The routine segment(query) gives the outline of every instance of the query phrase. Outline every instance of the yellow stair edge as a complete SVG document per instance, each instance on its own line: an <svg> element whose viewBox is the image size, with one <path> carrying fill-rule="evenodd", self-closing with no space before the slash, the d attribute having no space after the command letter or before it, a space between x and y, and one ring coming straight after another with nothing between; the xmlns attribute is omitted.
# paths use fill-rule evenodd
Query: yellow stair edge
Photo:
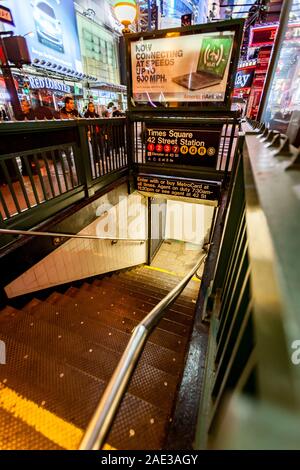
<svg viewBox="0 0 300 470"><path fill-rule="evenodd" d="M146 265L142 266L147 269L156 271L168 274L174 276L178 277L178 273L172 272L174 271L169 271L165 269L152 266ZM192 280L199 283L202 281L195 276L193 276L191 280Z"/></svg>
<svg viewBox="0 0 300 470"><path fill-rule="evenodd" d="M34 429L48 439L64 449L73 450L78 449L81 440L83 436L83 430L57 416L53 413L44 408L43 402L39 405L24 397L0 383L0 407L4 410ZM102 450L117 450L106 443Z"/></svg>

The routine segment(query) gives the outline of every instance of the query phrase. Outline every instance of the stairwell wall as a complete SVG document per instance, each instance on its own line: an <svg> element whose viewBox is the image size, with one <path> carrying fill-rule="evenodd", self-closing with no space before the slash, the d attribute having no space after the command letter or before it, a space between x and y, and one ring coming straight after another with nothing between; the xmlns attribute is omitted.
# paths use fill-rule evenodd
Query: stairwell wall
<svg viewBox="0 0 300 470"><path fill-rule="evenodd" d="M209 233L212 221L214 211L214 207L202 204L182 202L173 200L167 200L166 233L165 238L168 239L178 240L197 245L202 245Z"/></svg>
<svg viewBox="0 0 300 470"><path fill-rule="evenodd" d="M54 251L10 283L5 288L7 296L11 298L66 283L145 263L147 259L147 243L120 241L115 244L108 240L71 239L61 245ZM147 239L147 199L136 192L128 196L126 185L122 185L100 198L95 205L95 220L78 233L80 234L107 237L139 239ZM68 232L72 234L72 226Z"/></svg>

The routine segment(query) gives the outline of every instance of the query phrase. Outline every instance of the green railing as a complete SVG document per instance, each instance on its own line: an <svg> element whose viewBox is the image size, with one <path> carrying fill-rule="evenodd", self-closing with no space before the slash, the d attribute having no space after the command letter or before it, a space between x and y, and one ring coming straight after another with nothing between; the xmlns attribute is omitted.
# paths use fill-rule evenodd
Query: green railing
<svg viewBox="0 0 300 470"><path fill-rule="evenodd" d="M103 186L120 177L127 169L126 126L126 119L122 118L61 121L9 122L0 124L0 226L10 228L15 227L25 229L33 226L62 209L83 198L92 195Z"/></svg>
<svg viewBox="0 0 300 470"><path fill-rule="evenodd" d="M300 176L297 150L290 146L288 155L284 146L285 139L282 135L273 141L274 136L264 132L263 126L256 126L257 130L248 127L245 138L240 138L237 163L227 207L222 238L210 292L210 311L205 311L205 317L210 316L211 324L204 390L199 411L197 432L195 444L196 448L253 449L271 448L275 449L300 448L300 294L299 290L300 268L299 250L300 212L299 198Z"/></svg>

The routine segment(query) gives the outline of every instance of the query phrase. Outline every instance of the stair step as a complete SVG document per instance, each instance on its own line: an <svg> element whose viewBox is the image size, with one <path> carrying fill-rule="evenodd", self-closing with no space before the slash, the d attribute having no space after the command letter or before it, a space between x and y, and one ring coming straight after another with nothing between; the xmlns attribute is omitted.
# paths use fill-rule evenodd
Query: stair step
<svg viewBox="0 0 300 470"><path fill-rule="evenodd" d="M22 323L15 326L14 335L14 339L20 343L27 345L36 351L41 353L56 360L61 360L68 365L106 383L112 375L117 365L120 358L120 353L114 353L109 350L105 350L96 343L90 341L77 334L66 330L55 324L36 319L36 315L30 315L24 312ZM160 370L151 366L143 360L138 365L129 388L129 392L166 411L171 412L169 408L172 404L177 384L177 378L169 373ZM27 331L25 338L23 331Z"/></svg>
<svg viewBox="0 0 300 470"><path fill-rule="evenodd" d="M6 343L7 363L0 368L0 382L24 397L40 406L44 406L48 411L84 430L95 408L98 397L104 391L104 383L64 363L63 359L59 360L54 356L44 354L42 344L36 346L41 346L38 351L31 346L26 338L29 333L20 322L16 326L15 338L0 332L0 338ZM84 397L83 401L80 397Z"/></svg>
<svg viewBox="0 0 300 470"><path fill-rule="evenodd" d="M156 271L153 271L144 269L144 271L135 272L137 271L128 273L128 276L134 277L156 286L161 286L166 287L170 289L174 288L182 279L182 277L174 277L169 275L167 278L161 277L156 275ZM194 295L195 291L198 291L200 282L195 281L191 280L185 288L182 294L189 296Z"/></svg>
<svg viewBox="0 0 300 470"><path fill-rule="evenodd" d="M79 325L82 320L90 320L97 323L104 328L114 329L118 332L126 334L126 341L129 341L129 338L135 325L131 321L114 314L114 310L102 310L101 307L95 310L95 305L88 301L83 305L79 304L75 308L73 303L69 299L69 307L67 301L62 304L66 309L71 307L72 314L71 321L76 320ZM166 331L156 329L149 335L149 341L156 344L180 353L184 351L186 343L188 339L188 335L182 336ZM41 309L37 308L32 312L35 313Z"/></svg>
<svg viewBox="0 0 300 470"><path fill-rule="evenodd" d="M122 322L124 321L123 325L127 327L126 331L131 332L136 325L145 317L145 312L141 310L136 309L135 314L131 311L129 315L123 304L121 307L114 305L114 314L120 317L118 321ZM189 333L191 326L183 325L167 319L161 319L156 328L165 331L170 332L182 337L186 337ZM69 298L67 301L63 294L58 293L55 297L55 303L48 297L47 302L53 305L63 305L69 303ZM111 307L107 308L103 308L101 305L101 313L107 314L111 316ZM76 305L78 309L84 308L85 310L85 306L80 302Z"/></svg>
<svg viewBox="0 0 300 470"><path fill-rule="evenodd" d="M81 429L86 429L87 425L103 391L104 383L66 364L50 358L28 346L6 337L1 334L7 346L8 355L12 359L0 369L0 381L27 399L35 403L59 417ZM167 416L163 414L161 409L128 393L123 400L114 425L107 441L112 446L119 449L158 449L162 447L165 434L165 428ZM133 428L135 432L133 436L131 431ZM147 423L153 423L152 427Z"/></svg>
<svg viewBox="0 0 300 470"><path fill-rule="evenodd" d="M170 272L164 272L154 266L143 266L129 272L136 273L137 275L141 275L150 276L167 283L177 283L185 276L182 274L177 274ZM191 284L190 288L192 288L193 284L193 282L191 282Z"/></svg>
<svg viewBox="0 0 300 470"><path fill-rule="evenodd" d="M136 292L145 294L160 300L166 296L172 289L168 289L158 288L154 286L149 283L144 283L140 279L139 281L132 277L131 278L127 277L122 277L118 275L114 275L111 279L115 281L120 285L125 287L128 286L128 288ZM175 305L190 306L195 296L190 296L188 297L184 295L180 295L174 304Z"/></svg>
<svg viewBox="0 0 300 470"><path fill-rule="evenodd" d="M5 308L0 311L0 331L4 328L9 329L12 325L14 321L17 321L22 318L23 312L10 306L6 306Z"/></svg>
<svg viewBox="0 0 300 470"><path fill-rule="evenodd" d="M122 295L116 297L109 288L105 287L105 288L94 287L90 292L90 300L92 300L97 308L107 309L111 310L112 307L126 309L126 316L133 319L137 318L142 319L153 309L153 305L146 303L148 302L140 303L142 302L130 296ZM169 308L164 312L164 318L180 324L186 327L191 327L192 317L173 310ZM86 292L81 288L74 299L75 304L86 304L87 301Z"/></svg>
<svg viewBox="0 0 300 470"><path fill-rule="evenodd" d="M30 301L30 302L26 304L26 311L30 311L35 307L42 302L41 300L34 298Z"/></svg>
<svg viewBox="0 0 300 470"><path fill-rule="evenodd" d="M61 447L45 437L39 432L32 427L25 423L20 419L14 416L10 413L1 408L0 409L0 435L1 451L6 450L22 450L26 449L35 450L41 450L45 449L52 450L63 450ZM3 389L0 384L0 395Z"/></svg>
<svg viewBox="0 0 300 470"><path fill-rule="evenodd" d="M33 322L41 320L48 323L54 324L65 331L64 337L68 332L82 336L85 340L95 344L106 349L108 356L111 351L120 355L124 350L127 345L131 335L123 332L112 327L108 327L101 324L98 319L89 317L85 314L75 314L75 307L63 305L52 305L45 302L32 313ZM179 374L180 370L180 364L184 358L185 351L181 344L177 346L181 350L173 351L163 346L148 341L142 354L142 356L149 365L156 368L175 375Z"/></svg>
<svg viewBox="0 0 300 470"><path fill-rule="evenodd" d="M101 280L103 281L97 281L91 286L83 286L92 292L96 292L100 289L104 289L108 291L112 296L116 298L117 296L126 299L127 301L131 299L133 300L136 306L145 309L146 313L150 311L158 304L160 300L136 292L125 287L121 286L115 281ZM191 318L194 314L194 304L189 307L175 304L174 302L169 308L171 311L185 315Z"/></svg>
<svg viewBox="0 0 300 470"><path fill-rule="evenodd" d="M136 285L138 289L139 288L146 289L150 292L159 293L163 295L164 296L168 294L172 289L163 285L163 283L160 283L160 285L155 285L151 282L145 282L140 276L136 276L135 274L122 273L120 274L114 274L111 279L122 279L122 282L129 282ZM186 301L189 302L191 298L191 295L181 294L178 300L182 301Z"/></svg>

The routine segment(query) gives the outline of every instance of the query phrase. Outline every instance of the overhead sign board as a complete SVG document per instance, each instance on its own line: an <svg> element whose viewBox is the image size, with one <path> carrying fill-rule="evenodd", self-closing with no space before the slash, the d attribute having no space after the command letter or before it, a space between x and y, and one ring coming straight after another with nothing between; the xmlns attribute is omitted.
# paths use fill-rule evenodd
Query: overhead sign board
<svg viewBox="0 0 300 470"><path fill-rule="evenodd" d="M203 166L212 168L216 167L220 142L222 126L198 129L190 128L178 128L154 127L148 126L145 131L146 147L146 161L154 163L167 163L184 165Z"/></svg>
<svg viewBox="0 0 300 470"><path fill-rule="evenodd" d="M177 179L173 177L162 177L158 175L153 175L139 174L136 179L136 184L137 190L149 196L164 196L170 198L177 198L192 199L202 201L209 201L215 205L217 205L220 197L220 192L221 184L217 182L193 180L194 179L184 179L186 178Z"/></svg>
<svg viewBox="0 0 300 470"><path fill-rule="evenodd" d="M15 27L11 28L16 35L26 36L26 40L32 61L37 64L49 69L64 73L79 72L83 71L82 66L75 11L73 0L48 0L44 1L36 0L5 0L13 15L15 23Z"/></svg>
<svg viewBox="0 0 300 470"><path fill-rule="evenodd" d="M162 107L169 108L203 107L207 109L230 109L230 99L238 57L237 48L240 44L243 21L235 20L231 22L223 22L207 25L200 25L184 28L156 31L152 33L134 34L127 38L129 57L129 108L133 110L145 108L160 111Z"/></svg>
<svg viewBox="0 0 300 470"><path fill-rule="evenodd" d="M12 14L10 9L0 5L0 22L6 23L10 25L15 26Z"/></svg>

